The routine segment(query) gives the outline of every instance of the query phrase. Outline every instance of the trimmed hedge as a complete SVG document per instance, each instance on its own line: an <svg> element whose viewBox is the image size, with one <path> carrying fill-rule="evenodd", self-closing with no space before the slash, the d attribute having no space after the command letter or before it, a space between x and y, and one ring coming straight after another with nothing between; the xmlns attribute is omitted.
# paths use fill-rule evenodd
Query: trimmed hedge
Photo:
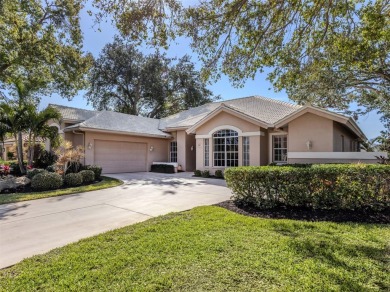
<svg viewBox="0 0 390 292"><path fill-rule="evenodd" d="M383 210L390 207L390 166L382 165L348 164L324 164L322 165L311 165L310 167L278 166L244 167L228 168L224 173L227 185L233 192L233 199L238 203L263 208L270 208L279 206L310 207L316 209L347 209L351 210L365 208L376 210Z"/></svg>
<svg viewBox="0 0 390 292"><path fill-rule="evenodd" d="M173 165L161 164L155 164L151 166L151 172L164 173L173 173L175 172L174 167Z"/></svg>
<svg viewBox="0 0 390 292"><path fill-rule="evenodd" d="M205 170L201 172L201 176L204 178L209 178L210 177L210 173L209 170Z"/></svg>
<svg viewBox="0 0 390 292"><path fill-rule="evenodd" d="M59 175L60 174L47 172L46 171L35 175L32 179L31 181L31 185L32 189L39 191L54 190L60 188L63 184L63 180L61 176Z"/></svg>
<svg viewBox="0 0 390 292"><path fill-rule="evenodd" d="M222 170L216 170L215 173L215 177L218 178L224 178L224 175Z"/></svg>
<svg viewBox="0 0 390 292"><path fill-rule="evenodd" d="M78 173L82 176L83 182L84 183L90 183L94 181L95 179L95 175L93 171L91 170L83 170Z"/></svg>
<svg viewBox="0 0 390 292"><path fill-rule="evenodd" d="M70 187L79 186L83 183L83 176L79 173L70 173L65 175L64 180L65 185Z"/></svg>
<svg viewBox="0 0 390 292"><path fill-rule="evenodd" d="M102 169L103 168L97 165L88 165L84 167L84 170L89 170L93 171L95 176L95 180L101 180Z"/></svg>
<svg viewBox="0 0 390 292"><path fill-rule="evenodd" d="M46 172L46 170L45 169L35 168L31 170L27 170L27 172L26 176L30 179L31 179L36 175L40 173Z"/></svg>
<svg viewBox="0 0 390 292"><path fill-rule="evenodd" d="M195 170L194 172L194 176L199 177L201 177L202 173L202 171L200 170Z"/></svg>

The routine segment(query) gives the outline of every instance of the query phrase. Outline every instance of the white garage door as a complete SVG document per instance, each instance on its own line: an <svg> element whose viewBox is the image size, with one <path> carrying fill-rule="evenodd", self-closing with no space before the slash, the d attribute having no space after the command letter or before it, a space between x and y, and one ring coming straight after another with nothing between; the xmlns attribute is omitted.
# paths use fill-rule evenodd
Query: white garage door
<svg viewBox="0 0 390 292"><path fill-rule="evenodd" d="M94 155L96 165L100 165L103 169L103 173L111 173L134 172L146 171L146 163L147 145L144 143L118 142L114 141L95 140Z"/></svg>

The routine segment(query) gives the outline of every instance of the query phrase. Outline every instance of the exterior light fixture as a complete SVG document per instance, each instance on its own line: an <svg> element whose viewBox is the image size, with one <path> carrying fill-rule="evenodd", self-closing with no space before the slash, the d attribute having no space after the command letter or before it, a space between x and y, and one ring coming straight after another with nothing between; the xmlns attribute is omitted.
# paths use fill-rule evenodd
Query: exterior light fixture
<svg viewBox="0 0 390 292"><path fill-rule="evenodd" d="M151 153L154 149L154 146L150 146L149 152L150 151Z"/></svg>
<svg viewBox="0 0 390 292"><path fill-rule="evenodd" d="M194 146L191 146L190 150L191 149L192 152L194 150Z"/></svg>
<svg viewBox="0 0 390 292"><path fill-rule="evenodd" d="M89 150L91 150L93 145L92 144L90 141L87 146Z"/></svg>
<svg viewBox="0 0 390 292"><path fill-rule="evenodd" d="M312 141L308 140L306 143L307 150L311 150L312 148Z"/></svg>

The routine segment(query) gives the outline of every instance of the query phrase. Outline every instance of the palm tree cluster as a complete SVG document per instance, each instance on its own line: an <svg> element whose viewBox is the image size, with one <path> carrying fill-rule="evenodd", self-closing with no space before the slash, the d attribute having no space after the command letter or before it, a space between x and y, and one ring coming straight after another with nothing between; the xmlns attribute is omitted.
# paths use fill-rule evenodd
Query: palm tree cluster
<svg viewBox="0 0 390 292"><path fill-rule="evenodd" d="M28 139L28 149L27 151L28 165L32 165L33 161L35 145L38 137L49 139L52 145L59 141L58 128L47 125L50 120L57 120L61 119L61 115L56 109L49 107L41 111L38 110L37 103L34 99L28 98L28 90L19 85L17 88L17 98L9 100L3 100L0 104L0 139L3 143L6 137L12 136L15 140L17 147L17 155L19 167L22 174L26 173L26 168L23 162L23 135L27 135Z"/></svg>

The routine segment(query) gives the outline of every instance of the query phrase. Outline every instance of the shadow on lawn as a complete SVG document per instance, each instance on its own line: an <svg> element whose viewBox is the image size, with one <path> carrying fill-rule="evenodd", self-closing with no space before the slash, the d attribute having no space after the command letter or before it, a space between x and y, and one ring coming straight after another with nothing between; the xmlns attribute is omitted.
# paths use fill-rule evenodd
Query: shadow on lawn
<svg viewBox="0 0 390 292"><path fill-rule="evenodd" d="M287 219L307 221L312 222L325 221L341 223L346 222L372 223L381 224L390 224L390 210L377 211L363 210L316 210L308 208L281 207L270 209L260 209L250 206L242 206L236 205L233 201L229 200L216 205L240 214L253 217L257 217L273 219Z"/></svg>

